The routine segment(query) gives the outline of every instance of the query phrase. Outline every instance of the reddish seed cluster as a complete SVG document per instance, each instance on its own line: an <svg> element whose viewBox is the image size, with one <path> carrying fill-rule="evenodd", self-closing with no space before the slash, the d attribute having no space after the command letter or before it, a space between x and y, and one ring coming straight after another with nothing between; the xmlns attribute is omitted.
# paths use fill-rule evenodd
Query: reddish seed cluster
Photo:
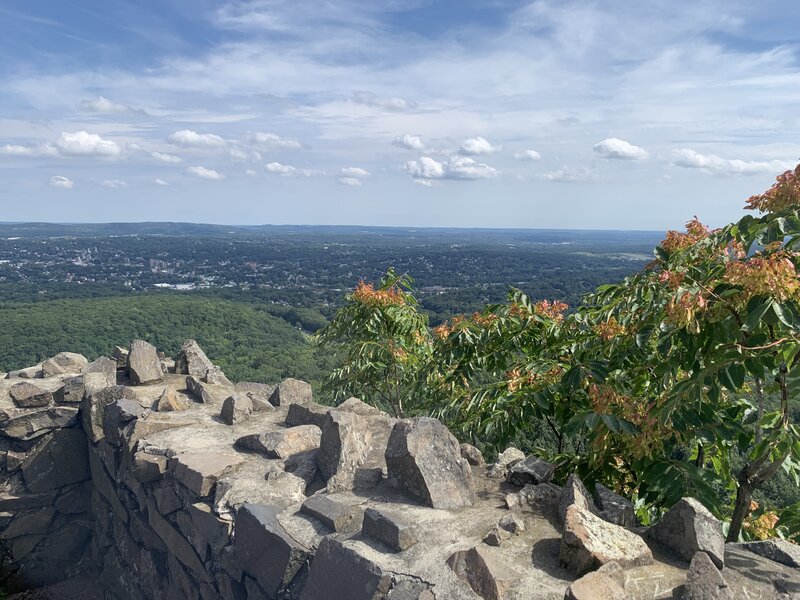
<svg viewBox="0 0 800 600"><path fill-rule="evenodd" d="M562 322L564 317L563 313L568 309L568 304L555 300L551 302L546 299L535 304L533 308L534 314L551 319L557 322Z"/></svg>
<svg viewBox="0 0 800 600"><path fill-rule="evenodd" d="M674 290L678 289L683 282L685 278L685 274L678 272L666 270L662 272L659 276L659 282L667 284L669 288Z"/></svg>
<svg viewBox="0 0 800 600"><path fill-rule="evenodd" d="M594 332L604 341L608 341L620 335L624 334L626 330L624 326L617 321L613 316L606 321L598 324L594 326Z"/></svg>
<svg viewBox="0 0 800 600"><path fill-rule="evenodd" d="M661 246L669 253L689 247L701 240L707 238L711 231L695 217L686 224L686 233L679 232L674 230L667 231L665 239L661 242Z"/></svg>
<svg viewBox="0 0 800 600"><path fill-rule="evenodd" d="M777 212L787 208L800 206L800 164L793 170L789 170L780 175L776 179L776 183L768 190L761 194L750 197L747 202L745 208L749 210L757 210L761 212Z"/></svg>
<svg viewBox="0 0 800 600"><path fill-rule="evenodd" d="M401 305L405 303L404 294L394 286L384 289L375 290L373 284L360 281L357 285L352 295L353 299L363 305L372 307L379 306Z"/></svg>
<svg viewBox="0 0 800 600"><path fill-rule="evenodd" d="M707 299L703 293L693 293L688 291L671 298L667 303L666 310L669 322L681 327L685 326L692 322L696 314L704 310L708 304Z"/></svg>
<svg viewBox="0 0 800 600"><path fill-rule="evenodd" d="M724 278L726 282L742 287L747 298L756 295L771 295L781 303L796 296L800 288L800 284L795 266L788 253L781 251L769 256L755 256L744 262L731 262L727 264Z"/></svg>
<svg viewBox="0 0 800 600"><path fill-rule="evenodd" d="M544 372L537 372L524 371L518 368L512 369L506 372L505 377L509 393L514 393L526 386L539 386L548 385L557 382L563 375L563 367L556 366Z"/></svg>

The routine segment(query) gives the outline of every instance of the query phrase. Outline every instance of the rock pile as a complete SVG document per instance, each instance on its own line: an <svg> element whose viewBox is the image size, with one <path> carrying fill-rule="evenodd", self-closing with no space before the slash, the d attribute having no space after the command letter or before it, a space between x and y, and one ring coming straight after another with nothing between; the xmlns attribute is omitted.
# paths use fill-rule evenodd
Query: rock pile
<svg viewBox="0 0 800 600"><path fill-rule="evenodd" d="M693 499L683 499L651 529L638 528L631 503L604 486L585 486L575 474L562 486L553 484L554 466L511 447L489 466L476 447L458 443L440 422L427 418L397 420L354 398L335 408L315 404L309 384L289 379L274 385L230 381L190 339L173 362L143 340L90 363L79 355L63 353L0 379L0 538L2 586L14 592L76 578L94 585L85 595L119 600L138 599L461 600L715 598L790 598L800 592L800 552L790 543L724 544L720 523Z"/></svg>

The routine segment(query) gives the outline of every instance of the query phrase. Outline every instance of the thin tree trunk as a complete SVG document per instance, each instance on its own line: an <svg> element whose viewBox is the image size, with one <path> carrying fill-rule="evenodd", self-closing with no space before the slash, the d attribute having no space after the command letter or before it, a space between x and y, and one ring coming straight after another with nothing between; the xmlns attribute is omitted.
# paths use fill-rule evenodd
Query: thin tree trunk
<svg viewBox="0 0 800 600"><path fill-rule="evenodd" d="M737 493L734 510L732 517L726 542L737 542L745 519L749 515L752 495L752 490L749 482L745 481L740 481L739 487Z"/></svg>

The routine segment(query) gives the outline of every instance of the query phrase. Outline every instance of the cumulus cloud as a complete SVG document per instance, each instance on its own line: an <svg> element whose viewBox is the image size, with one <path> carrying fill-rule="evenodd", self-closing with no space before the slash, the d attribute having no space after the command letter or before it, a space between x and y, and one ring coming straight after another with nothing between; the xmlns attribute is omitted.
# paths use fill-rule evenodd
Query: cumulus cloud
<svg viewBox="0 0 800 600"><path fill-rule="evenodd" d="M764 173L777 173L794 167L794 162L777 160L765 161L749 161L737 159L726 159L714 154L704 155L699 153L692 149L685 148L675 151L672 164L679 167L702 170L707 173L726 176L746 176Z"/></svg>
<svg viewBox="0 0 800 600"><path fill-rule="evenodd" d="M366 178L370 176L370 172L362 168L356 167L347 167L341 169L340 173L342 177L362 178Z"/></svg>
<svg viewBox="0 0 800 600"><path fill-rule="evenodd" d="M64 189L70 189L74 187L74 182L68 178L63 176L51 176L48 183L49 186L52 187Z"/></svg>
<svg viewBox="0 0 800 600"><path fill-rule="evenodd" d="M433 181L429 179L415 179L414 178L413 183L421 185L425 187L433 187Z"/></svg>
<svg viewBox="0 0 800 600"><path fill-rule="evenodd" d="M590 169L582 168L575 168L563 167L561 168L541 175L540 178L547 181L567 183L590 181L597 178L596 172Z"/></svg>
<svg viewBox="0 0 800 600"><path fill-rule="evenodd" d="M86 99L81 100L76 106L80 111L108 114L138 114L143 115L147 114L143 109L137 108L127 105L113 102L102 96L100 96L95 99L90 100Z"/></svg>
<svg viewBox="0 0 800 600"><path fill-rule="evenodd" d="M169 183L166 181L160 178L156 178L154 181L155 184L161 186L169 186Z"/></svg>
<svg viewBox="0 0 800 600"><path fill-rule="evenodd" d="M396 137L392 142L393 145L412 150L423 151L427 148L420 136L408 134L404 134L404 135Z"/></svg>
<svg viewBox="0 0 800 600"><path fill-rule="evenodd" d="M220 136L213 134L202 134L192 130L181 130L173 133L168 136L168 141L173 144L186 147L220 147L226 145L226 141Z"/></svg>
<svg viewBox="0 0 800 600"><path fill-rule="evenodd" d="M476 155L493 153L499 150L500 148L492 145L489 141L482 137L478 136L466 139L461 143L460 153L466 155Z"/></svg>
<svg viewBox="0 0 800 600"><path fill-rule="evenodd" d="M339 177L338 180L340 184L352 187L357 187L362 186L362 180L356 177Z"/></svg>
<svg viewBox="0 0 800 600"><path fill-rule="evenodd" d="M415 178L428 180L439 179L465 179L470 180L496 178L500 173L490 166L465 156L453 156L447 161L438 161L426 155L417 160L410 161L405 164L405 170Z"/></svg>
<svg viewBox="0 0 800 600"><path fill-rule="evenodd" d="M119 144L111 140L103 139L101 136L83 131L75 132L62 132L59 137L55 142L55 146L60 154L67 156L88 156L117 157L122 153L122 149Z"/></svg>
<svg viewBox="0 0 800 600"><path fill-rule="evenodd" d="M225 175L215 170L200 166L187 167L186 171L187 173L198 177L203 179L212 180L221 180L225 178Z"/></svg>
<svg viewBox="0 0 800 600"><path fill-rule="evenodd" d="M104 187L112 189L116 189L120 188L127 187L127 183L125 181L116 179L110 180L105 180L100 184Z"/></svg>
<svg viewBox="0 0 800 600"><path fill-rule="evenodd" d="M399 112L404 111L411 110L417 107L417 103L398 97L381 97L373 93L365 91L357 91L352 94L352 100L354 103L389 111L395 111Z"/></svg>
<svg viewBox="0 0 800 600"><path fill-rule="evenodd" d="M170 164L174 164L182 162L182 159L178 156L171 154L154 151L150 152L150 156L162 162Z"/></svg>
<svg viewBox="0 0 800 600"><path fill-rule="evenodd" d="M306 169L299 169L293 166L282 164L278 162L272 162L265 165L265 170L270 173L280 175L286 177L309 177L313 175L313 171Z"/></svg>
<svg viewBox="0 0 800 600"><path fill-rule="evenodd" d="M43 144L36 146L28 146L12 144L6 144L0 147L0 154L9 156L24 157L54 156L58 154L58 150L50 144Z"/></svg>
<svg viewBox="0 0 800 600"><path fill-rule="evenodd" d="M537 161L541 159L540 153L533 149L529 149L514 154L514 159L520 160Z"/></svg>
<svg viewBox="0 0 800 600"><path fill-rule="evenodd" d="M593 147L594 152L601 157L607 159L632 160L644 160L648 157L648 153L644 149L618 138L608 138L596 144Z"/></svg>
<svg viewBox="0 0 800 600"><path fill-rule="evenodd" d="M285 138L273 133L263 132L252 132L247 135L247 139L251 144L266 148L277 148L298 149L302 148L302 144L298 141L294 139Z"/></svg>

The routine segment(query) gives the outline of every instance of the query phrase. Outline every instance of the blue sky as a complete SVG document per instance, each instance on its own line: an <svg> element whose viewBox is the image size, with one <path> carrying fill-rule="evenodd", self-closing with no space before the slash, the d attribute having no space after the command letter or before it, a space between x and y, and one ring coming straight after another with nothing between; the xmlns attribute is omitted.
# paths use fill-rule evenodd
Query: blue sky
<svg viewBox="0 0 800 600"><path fill-rule="evenodd" d="M638 0L457 0L291 1L131 0L5 0L0 7L0 221L124 221L169 220L245 224L278 223L636 229L676 228L694 215L715 226L739 217L745 198L768 187L777 174L800 161L800 5L791 0Z"/></svg>

